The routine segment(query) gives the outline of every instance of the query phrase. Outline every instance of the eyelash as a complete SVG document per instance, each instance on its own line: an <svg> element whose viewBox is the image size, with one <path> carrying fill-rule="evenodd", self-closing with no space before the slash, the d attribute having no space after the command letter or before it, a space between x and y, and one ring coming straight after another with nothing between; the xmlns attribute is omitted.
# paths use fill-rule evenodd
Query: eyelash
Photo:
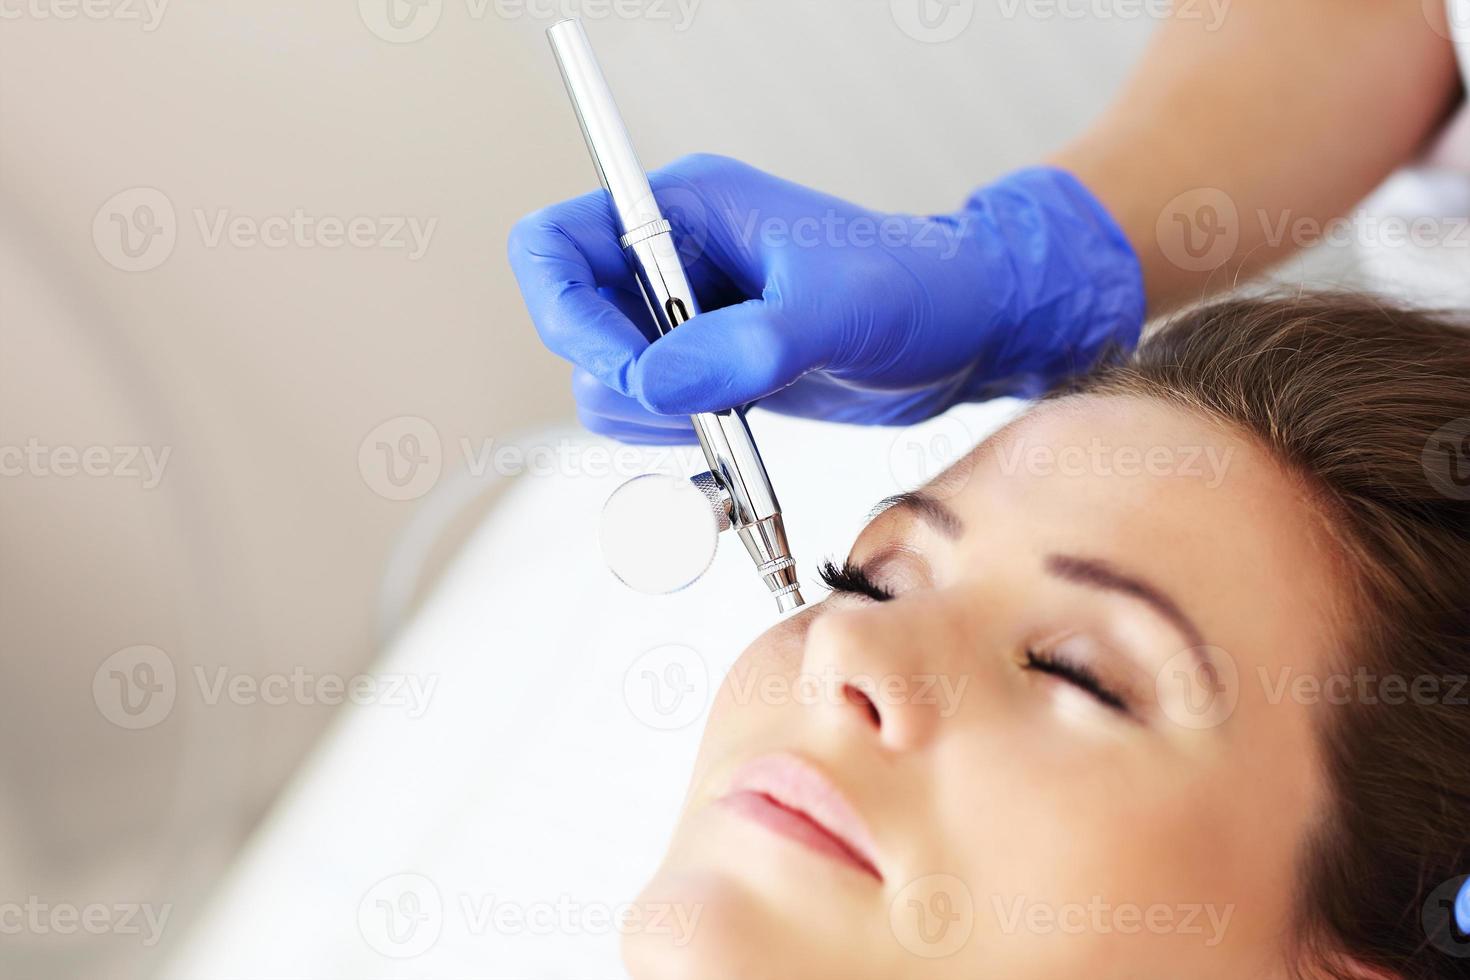
<svg viewBox="0 0 1470 980"><path fill-rule="evenodd" d="M1104 684L1091 668L1033 648L1026 648L1025 653L1025 669L1057 677L1085 691L1107 708L1125 714L1131 714L1131 709L1126 699ZM863 568L849 561L839 565L828 559L819 567L819 577L827 587L836 593L860 595L879 602L892 600L895 596L874 581Z"/></svg>
<svg viewBox="0 0 1470 980"><path fill-rule="evenodd" d="M1058 677L1086 691L1106 707L1124 714L1130 714L1131 710L1127 701L1120 695L1105 685L1091 668L1029 647L1025 652L1026 669Z"/></svg>
<svg viewBox="0 0 1470 980"><path fill-rule="evenodd" d="M896 597L891 592L875 583L865 570L850 561L846 561L840 566L829 559L821 564L818 575L825 585L834 592L848 594L861 595L878 602L889 601Z"/></svg>

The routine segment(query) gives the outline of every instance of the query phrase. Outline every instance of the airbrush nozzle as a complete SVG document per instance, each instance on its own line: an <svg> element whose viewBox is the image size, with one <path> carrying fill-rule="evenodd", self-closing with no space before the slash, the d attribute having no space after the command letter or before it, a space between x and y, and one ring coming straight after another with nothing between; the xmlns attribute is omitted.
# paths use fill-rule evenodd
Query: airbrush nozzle
<svg viewBox="0 0 1470 980"><path fill-rule="evenodd" d="M662 215L581 23L568 19L550 27L548 35L602 185L608 190L622 245L661 335L665 334L697 315L700 310L673 240L671 225ZM742 411L734 409L691 417L711 472L695 479L715 506L722 528L734 526L783 613L803 604L778 502Z"/></svg>
<svg viewBox="0 0 1470 980"><path fill-rule="evenodd" d="M711 505L718 530L722 532L734 526L770 592L776 600L780 612L785 613L804 605L795 560L791 557L783 520L767 481L764 489L774 511L770 516L743 524L736 524L737 513L750 513L748 492L746 507L738 506L723 482L713 472L705 472L691 478L691 482L700 490ZM742 482L737 484L743 488L750 486ZM713 445L720 445L719 441L711 439Z"/></svg>
<svg viewBox="0 0 1470 980"><path fill-rule="evenodd" d="M757 565L757 570L776 600L779 610L784 613L803 605L795 562L789 554L782 517L778 514L739 530L740 537Z"/></svg>

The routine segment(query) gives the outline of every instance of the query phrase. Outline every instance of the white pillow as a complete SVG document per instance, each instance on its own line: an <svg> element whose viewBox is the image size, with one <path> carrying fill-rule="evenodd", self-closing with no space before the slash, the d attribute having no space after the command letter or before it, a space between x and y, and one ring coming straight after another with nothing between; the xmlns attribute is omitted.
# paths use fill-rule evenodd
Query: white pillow
<svg viewBox="0 0 1470 980"><path fill-rule="evenodd" d="M379 665L374 701L347 709L245 853L165 976L182 980L325 980L431 976L622 977L613 917L637 892L658 861L680 804L710 699L725 671L748 642L777 618L738 539L726 534L711 570L697 584L672 597L639 596L619 584L601 562L597 531L601 506L611 491L638 469L684 467L692 455L648 452L633 460L625 450L569 427L528 440L543 447L537 474L516 479L434 594ZM780 495L809 601L822 597L813 571L820 557L843 555L877 499L921 483L1016 411L1016 402L964 407L914 429L886 429L818 424L753 412L751 422Z"/></svg>

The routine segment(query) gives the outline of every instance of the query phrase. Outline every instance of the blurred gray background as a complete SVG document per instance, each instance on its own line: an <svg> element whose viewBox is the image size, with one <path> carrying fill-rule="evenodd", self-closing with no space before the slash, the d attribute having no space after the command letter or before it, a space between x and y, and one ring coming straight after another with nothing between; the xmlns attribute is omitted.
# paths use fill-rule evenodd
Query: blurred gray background
<svg viewBox="0 0 1470 980"><path fill-rule="evenodd" d="M567 367L540 348L504 259L505 235L520 214L591 188L595 179L541 32L565 13L582 13L649 168L696 149L719 152L881 209L952 210L974 186L1054 150L1105 105L1155 25L1147 16L1062 16L1053 5L959 0L563 0L337 0L321 4L271 0L7 0L0 40L0 727L0 975L34 977L144 977L186 930L216 880L337 708L314 698L202 697L220 679L352 675L371 665L395 619L381 599L396 542L435 499L439 510L414 539L428 560L395 578L398 599L422 595L464 534L493 507L493 491L406 497L380 452L434 448L402 439L432 430L443 485L467 469L460 444L497 445L534 425L571 417ZM160 719L121 697L127 683L158 684L169 668L181 693ZM126 907L168 910L163 929L121 929ZM65 908L106 907L110 927L68 929Z"/></svg>

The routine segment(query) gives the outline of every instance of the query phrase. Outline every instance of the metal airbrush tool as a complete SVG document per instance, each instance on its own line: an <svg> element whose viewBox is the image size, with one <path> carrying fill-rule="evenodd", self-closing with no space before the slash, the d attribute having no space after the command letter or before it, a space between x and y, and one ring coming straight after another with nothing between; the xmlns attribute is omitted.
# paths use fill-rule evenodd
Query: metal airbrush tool
<svg viewBox="0 0 1470 980"><path fill-rule="evenodd" d="M580 21L564 19L547 32L601 182L610 195L624 249L661 334L665 334L701 312L674 244L671 226L660 211L621 116ZM692 479L712 505L719 530L734 527L783 613L804 604L777 497L742 412L735 409L691 417L710 470Z"/></svg>

